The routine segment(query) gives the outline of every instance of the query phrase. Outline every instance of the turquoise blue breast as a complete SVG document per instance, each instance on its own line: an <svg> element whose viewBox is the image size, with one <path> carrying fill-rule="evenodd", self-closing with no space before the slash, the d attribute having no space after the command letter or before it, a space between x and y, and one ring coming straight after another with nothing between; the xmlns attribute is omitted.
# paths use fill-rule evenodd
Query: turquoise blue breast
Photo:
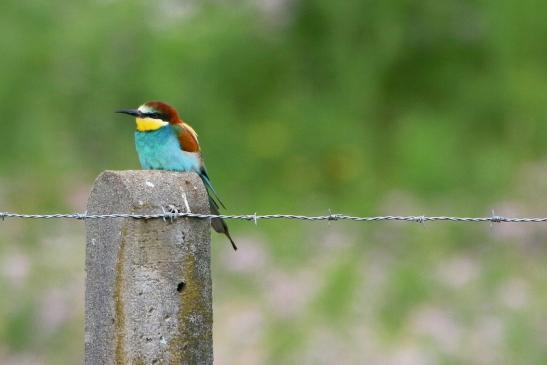
<svg viewBox="0 0 547 365"><path fill-rule="evenodd" d="M145 132L135 132L136 149L138 154L141 166L144 169L170 170L177 171L194 171L198 172L200 169L200 161L197 154L182 151L176 133L170 125L168 125L155 131Z"/></svg>

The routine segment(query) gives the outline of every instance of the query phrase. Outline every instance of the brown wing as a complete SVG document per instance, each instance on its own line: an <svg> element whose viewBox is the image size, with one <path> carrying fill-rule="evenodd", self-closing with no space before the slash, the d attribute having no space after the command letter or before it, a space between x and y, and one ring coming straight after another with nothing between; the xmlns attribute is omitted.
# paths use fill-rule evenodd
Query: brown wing
<svg viewBox="0 0 547 365"><path fill-rule="evenodd" d="M191 126L183 122L175 125L175 128L177 132L180 145L182 150L189 152L199 152L200 148L196 133Z"/></svg>

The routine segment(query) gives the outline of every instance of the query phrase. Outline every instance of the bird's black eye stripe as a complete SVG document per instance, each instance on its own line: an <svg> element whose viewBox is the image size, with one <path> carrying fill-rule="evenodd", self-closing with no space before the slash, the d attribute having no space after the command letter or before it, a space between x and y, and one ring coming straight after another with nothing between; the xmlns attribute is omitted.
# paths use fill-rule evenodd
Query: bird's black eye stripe
<svg viewBox="0 0 547 365"><path fill-rule="evenodd" d="M156 119L161 119L163 120L165 116L161 113L155 112L151 112L153 113L146 113L146 117Z"/></svg>

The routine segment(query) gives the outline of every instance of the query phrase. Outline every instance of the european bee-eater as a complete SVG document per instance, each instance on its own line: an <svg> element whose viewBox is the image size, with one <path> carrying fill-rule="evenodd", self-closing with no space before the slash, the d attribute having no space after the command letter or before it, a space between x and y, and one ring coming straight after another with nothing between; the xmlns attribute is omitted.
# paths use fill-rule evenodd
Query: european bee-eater
<svg viewBox="0 0 547 365"><path fill-rule="evenodd" d="M208 192L211 212L216 215L220 205L224 207L215 190L209 177L201 154L201 150L195 130L181 119L174 108L162 102L154 101L145 103L136 109L124 109L116 112L136 116L135 144L142 169L167 170L185 172L194 172L198 174L206 187ZM215 231L226 235L230 241L234 250L238 250L229 233L228 227L224 220L217 218L212 218L211 224Z"/></svg>

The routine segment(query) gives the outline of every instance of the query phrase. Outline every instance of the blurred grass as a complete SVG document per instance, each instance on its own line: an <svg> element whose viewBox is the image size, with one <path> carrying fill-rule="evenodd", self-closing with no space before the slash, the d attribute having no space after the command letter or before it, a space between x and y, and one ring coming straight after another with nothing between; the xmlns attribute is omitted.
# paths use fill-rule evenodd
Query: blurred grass
<svg viewBox="0 0 547 365"><path fill-rule="evenodd" d="M2 7L0 93L2 116L0 139L0 209L24 212L83 211L87 190L100 170L138 168L130 122L111 113L155 98L172 103L199 132L210 174L232 213L292 212L322 214L330 210L352 214L427 214L486 215L493 208L505 215L545 216L547 115L546 39L545 4L537 1L489 1L407 2L262 0L257 2L91 1L73 3L5 0ZM541 310L547 305L546 230L540 226L511 226L435 225L369 224L365 225L262 222L257 227L234 221L232 230L243 248L233 256L220 238L214 237L216 363L326 364L331 363L422 363L537 364L547 356L547 325ZM83 339L83 227L64 222L18 222L9 220L0 229L0 353L1 364L70 364L80 362Z"/></svg>

